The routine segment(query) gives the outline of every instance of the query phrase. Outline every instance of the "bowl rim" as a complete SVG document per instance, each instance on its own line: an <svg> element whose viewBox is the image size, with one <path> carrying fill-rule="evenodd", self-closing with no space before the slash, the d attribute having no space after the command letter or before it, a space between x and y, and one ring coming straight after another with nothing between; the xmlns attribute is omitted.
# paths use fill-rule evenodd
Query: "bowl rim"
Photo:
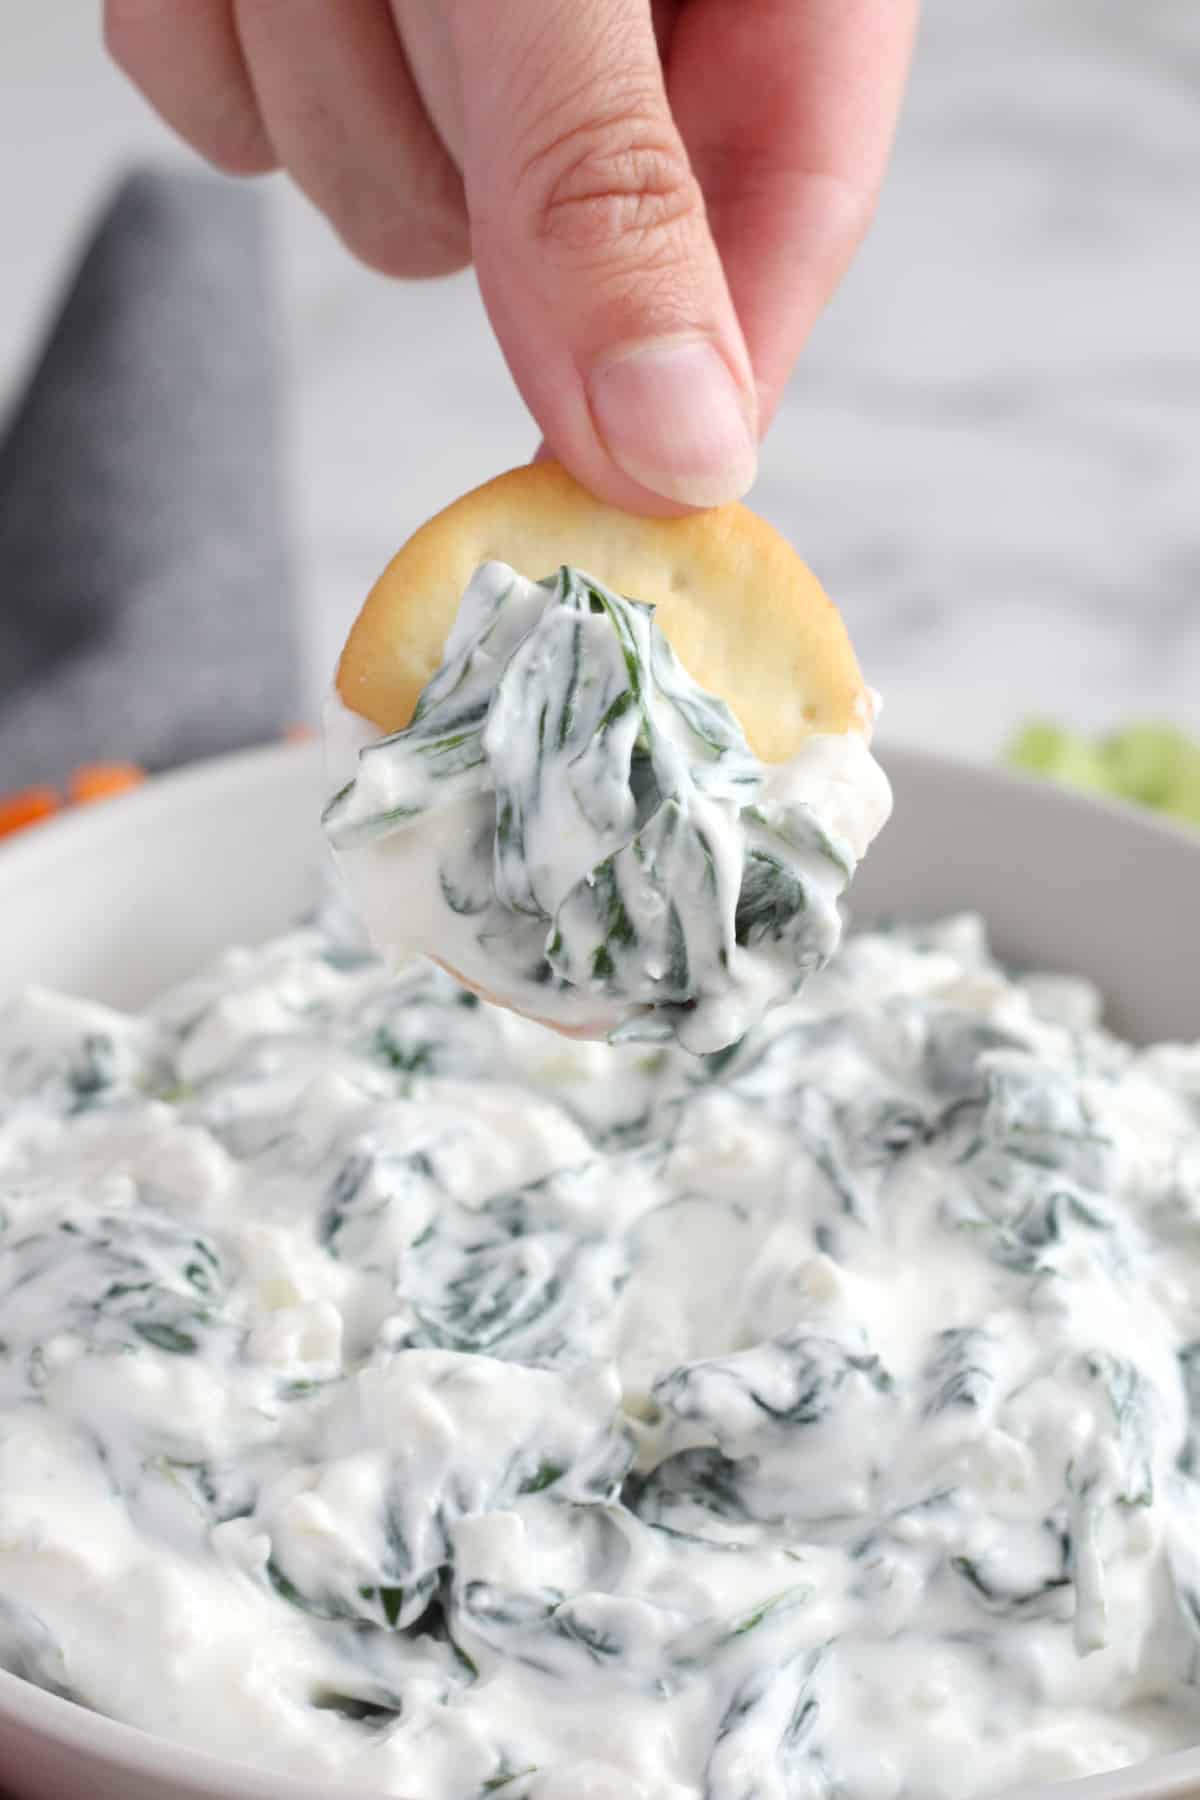
<svg viewBox="0 0 1200 1800"><path fill-rule="evenodd" d="M229 1795L229 1800L351 1800L355 1794L384 1800L384 1790L337 1785L243 1763L158 1736L95 1712L0 1668L0 1719L119 1773L124 1769L165 1784L185 1780L201 1792ZM321 744L311 740L271 744L211 757L150 778L144 785L100 804L62 813L0 846L0 901L30 873L76 855L90 840L98 851L134 817L151 829L157 816L172 813L193 789L212 795L274 784L307 764L317 784L324 761ZM966 756L889 743L885 737L875 745L882 766L901 781L909 771L928 780L968 781L981 790L1024 795L1051 817L1086 811L1119 829L1181 848L1200 859L1200 831L1107 795L1069 788L1025 771L994 765ZM1200 1793L1200 1740L1197 1745L1097 1775L1008 1791L996 1800L1111 1800L1195 1800ZM393 1792L385 1800L405 1800Z"/></svg>
<svg viewBox="0 0 1200 1800"><path fill-rule="evenodd" d="M25 871L76 853L79 845L92 837L101 841L114 830L123 829L127 820L141 813L148 828L160 814L174 811L180 799L193 789L222 791L241 787L245 783L269 786L294 765L312 763L315 776L323 760L319 743L303 741L269 744L207 757L149 776L145 782L104 800L66 808L0 842L0 894L7 885L19 883Z"/></svg>

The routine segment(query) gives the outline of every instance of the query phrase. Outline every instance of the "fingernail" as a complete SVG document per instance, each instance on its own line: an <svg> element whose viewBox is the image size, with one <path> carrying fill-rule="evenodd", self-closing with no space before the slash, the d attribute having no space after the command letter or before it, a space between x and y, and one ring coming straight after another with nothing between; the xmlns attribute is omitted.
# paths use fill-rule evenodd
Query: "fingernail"
<svg viewBox="0 0 1200 1800"><path fill-rule="evenodd" d="M628 475L652 492L686 505L710 506L740 498L752 484L757 470L757 442L750 410L753 403L744 397L718 348L705 338L689 337L645 342L611 356L593 370L588 387L593 421L613 461Z"/></svg>

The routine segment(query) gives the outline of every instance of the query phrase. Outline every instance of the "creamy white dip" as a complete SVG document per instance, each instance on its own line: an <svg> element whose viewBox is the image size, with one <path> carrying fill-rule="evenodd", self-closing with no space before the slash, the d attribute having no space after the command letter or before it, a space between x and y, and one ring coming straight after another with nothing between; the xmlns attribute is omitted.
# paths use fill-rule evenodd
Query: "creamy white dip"
<svg viewBox="0 0 1200 1800"><path fill-rule="evenodd" d="M1005 979L969 919L930 931L859 937L733 1052L701 1060L675 1046L572 1044L475 1000L424 964L400 978L320 929L229 956L137 1018L35 991L0 1014L0 1657L25 1678L155 1733L277 1770L429 1800L956 1800L1135 1761L1200 1739L1200 1050L1129 1050L1094 1028L1094 997L1070 981Z"/></svg>
<svg viewBox="0 0 1200 1800"><path fill-rule="evenodd" d="M496 561L482 565L465 592L438 671L422 693L410 726L374 743L333 709L330 724L338 743L357 749L356 761L326 810L326 828L375 943L396 960L416 952L434 956L472 984L530 1016L593 1035L677 1039L697 1053L724 1048L827 961L841 938L839 899L890 810L890 791L862 733L811 736L789 762L767 766L754 755L730 709L691 680L654 622L653 609L620 597L572 568L537 583Z"/></svg>

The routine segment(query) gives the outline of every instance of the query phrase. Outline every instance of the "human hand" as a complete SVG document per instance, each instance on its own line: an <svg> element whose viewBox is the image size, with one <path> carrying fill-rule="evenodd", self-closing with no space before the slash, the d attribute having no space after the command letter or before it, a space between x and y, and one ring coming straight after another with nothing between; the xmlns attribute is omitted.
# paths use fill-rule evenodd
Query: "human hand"
<svg viewBox="0 0 1200 1800"><path fill-rule="evenodd" d="M392 276L439 276L474 261L487 309L518 386L554 454L596 495L632 510L664 512L737 498L754 480L758 446L799 350L864 234L882 178L909 57L918 0L389 0L105 0L105 34L110 53L174 128L219 168L246 175L284 166L363 261Z"/></svg>

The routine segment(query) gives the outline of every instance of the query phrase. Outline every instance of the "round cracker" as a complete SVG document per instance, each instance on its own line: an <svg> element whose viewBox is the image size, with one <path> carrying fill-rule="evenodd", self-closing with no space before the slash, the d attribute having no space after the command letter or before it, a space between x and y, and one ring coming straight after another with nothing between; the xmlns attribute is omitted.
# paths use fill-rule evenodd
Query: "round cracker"
<svg viewBox="0 0 1200 1800"><path fill-rule="evenodd" d="M810 734L867 729L871 708L843 621L816 578L777 531L743 505L731 504L672 520L631 515L595 499L556 463L542 462L509 471L457 500L416 531L377 580L350 633L336 672L341 701L386 734L408 725L421 690L436 671L462 595L479 565L496 559L537 580L569 563L619 594L656 605L658 623L692 680L729 703L756 754L769 763L786 760Z"/></svg>

